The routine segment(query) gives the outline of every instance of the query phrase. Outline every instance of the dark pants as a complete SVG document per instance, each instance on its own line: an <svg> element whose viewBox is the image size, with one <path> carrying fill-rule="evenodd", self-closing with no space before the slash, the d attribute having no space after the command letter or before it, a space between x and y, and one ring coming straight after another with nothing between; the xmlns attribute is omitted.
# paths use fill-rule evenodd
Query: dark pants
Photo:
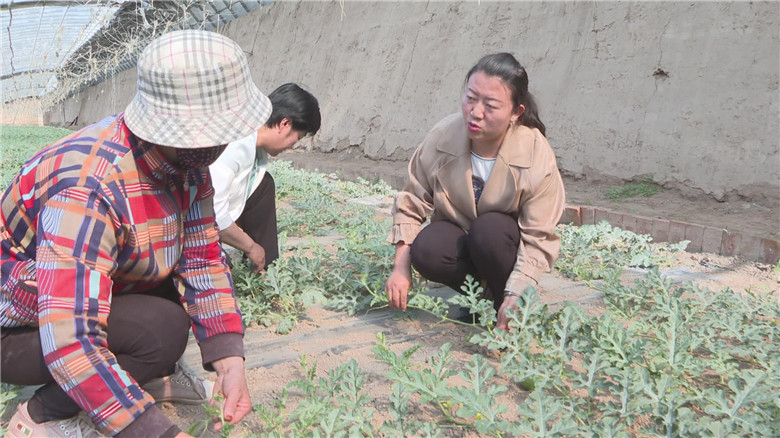
<svg viewBox="0 0 780 438"><path fill-rule="evenodd" d="M413 242L411 249L412 266L424 277L432 281L444 284L460 293L467 274L474 276L478 281L483 280L488 284L485 298L493 299L496 310L500 308L506 283L515 265L520 238L520 231L516 220L507 215L499 213L488 213L477 217L466 234L459 226L447 221L436 221L423 228Z"/></svg>
<svg viewBox="0 0 780 438"><path fill-rule="evenodd" d="M153 379L168 374L186 348L190 326L190 320L182 306L169 298L173 282L167 282L157 290L140 294L115 295L112 299L111 309L107 322L107 344L121 366L141 385ZM38 327L17 328L3 328L0 334L1 344L0 380L5 383L20 385L44 385L37 390L28 404L28 410L34 421L41 422L72 417L81 409L54 380L44 362Z"/></svg>
<svg viewBox="0 0 780 438"><path fill-rule="evenodd" d="M265 249L266 265L261 268L266 269L279 255L275 198L275 183L272 176L266 172L260 184L248 199L241 215L235 223L257 243Z"/></svg>

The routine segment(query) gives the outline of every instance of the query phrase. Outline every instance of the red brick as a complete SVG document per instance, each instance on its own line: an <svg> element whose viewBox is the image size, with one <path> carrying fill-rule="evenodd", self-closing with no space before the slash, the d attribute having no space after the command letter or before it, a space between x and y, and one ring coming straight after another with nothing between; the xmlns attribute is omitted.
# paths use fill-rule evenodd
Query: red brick
<svg viewBox="0 0 780 438"><path fill-rule="evenodd" d="M623 214L619 213L612 212L608 212L607 215L607 221L614 227L623 229Z"/></svg>
<svg viewBox="0 0 780 438"><path fill-rule="evenodd" d="M759 257L761 257L761 262L771 264L773 265L778 263L780 260L780 242L776 240L765 238L761 239L761 245Z"/></svg>
<svg viewBox="0 0 780 438"><path fill-rule="evenodd" d="M652 229L651 234L655 242L668 242L669 221L660 219L654 219L652 222Z"/></svg>
<svg viewBox="0 0 780 438"><path fill-rule="evenodd" d="M639 234L652 235L653 229L653 220L649 218L641 217L637 216L636 219L636 232Z"/></svg>
<svg viewBox="0 0 780 438"><path fill-rule="evenodd" d="M580 207L576 206L566 206L560 219L558 223L561 224L573 224L577 226L582 225L582 220L581 216Z"/></svg>
<svg viewBox="0 0 780 438"><path fill-rule="evenodd" d="M754 261L759 259L759 254L761 243L761 238L747 234L743 234L737 246L735 255Z"/></svg>
<svg viewBox="0 0 780 438"><path fill-rule="evenodd" d="M594 214L594 208L592 207L582 206L580 209L581 216L583 225L595 225Z"/></svg>
<svg viewBox="0 0 780 438"><path fill-rule="evenodd" d="M685 229L688 224L684 222L673 221L669 221L668 242L672 243L676 243L685 240Z"/></svg>
<svg viewBox="0 0 780 438"><path fill-rule="evenodd" d="M736 254L737 247L742 235L739 233L731 233L724 230L722 243L721 248L721 254L725 256L732 256Z"/></svg>
<svg viewBox="0 0 780 438"><path fill-rule="evenodd" d="M693 224L688 224L685 229L685 235L684 240L689 240L690 242L686 248L686 251L693 252L702 252L704 226Z"/></svg>
<svg viewBox="0 0 780 438"><path fill-rule="evenodd" d="M594 224L598 224L603 221L605 221L609 222L608 218L609 212L609 211L604 209L598 208L594 208Z"/></svg>
<svg viewBox="0 0 780 438"><path fill-rule="evenodd" d="M720 254L724 235L724 230L711 227L705 227L703 231L702 244L701 251L709 253Z"/></svg>
<svg viewBox="0 0 780 438"><path fill-rule="evenodd" d="M623 215L622 222L622 229L637 233L637 219L635 216L626 214L627 215Z"/></svg>

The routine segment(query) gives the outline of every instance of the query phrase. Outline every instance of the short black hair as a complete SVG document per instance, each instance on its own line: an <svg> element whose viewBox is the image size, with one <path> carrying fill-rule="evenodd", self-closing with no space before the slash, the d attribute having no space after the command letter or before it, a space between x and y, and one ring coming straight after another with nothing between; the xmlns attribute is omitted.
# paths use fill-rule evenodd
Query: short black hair
<svg viewBox="0 0 780 438"><path fill-rule="evenodd" d="M296 84L292 83L287 83L280 86L271 93L268 96L272 104L272 111L271 115L267 121L266 126L271 127L276 126L285 118L291 120L293 129L313 135L320 129L321 123L321 116L317 99L313 95Z"/></svg>

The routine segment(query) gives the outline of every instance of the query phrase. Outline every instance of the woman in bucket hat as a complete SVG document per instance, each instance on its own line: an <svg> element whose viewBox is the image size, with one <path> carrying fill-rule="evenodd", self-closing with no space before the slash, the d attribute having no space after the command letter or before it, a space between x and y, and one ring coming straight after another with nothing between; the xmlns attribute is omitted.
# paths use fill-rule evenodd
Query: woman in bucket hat
<svg viewBox="0 0 780 438"><path fill-rule="evenodd" d="M2 359L0 370L3 382L24 385L42 385L28 402L21 403L9 424L8 436L97 436L101 434L132 437L185 436L153 403L162 400L175 400L180 396L162 376L170 372L185 349L190 326L199 344L204 368L217 373L213 390L223 395L225 419L234 425L252 409L243 367L243 329L229 270L221 254L212 206L213 191L208 168L228 143L249 135L263 125L271 112L270 103L252 82L246 59L238 44L219 34L202 31L175 31L154 40L138 58L138 92L123 114L109 117L47 147L28 160L3 195L0 210L1 283L0 316ZM174 286L178 296L175 303L164 296Z"/></svg>

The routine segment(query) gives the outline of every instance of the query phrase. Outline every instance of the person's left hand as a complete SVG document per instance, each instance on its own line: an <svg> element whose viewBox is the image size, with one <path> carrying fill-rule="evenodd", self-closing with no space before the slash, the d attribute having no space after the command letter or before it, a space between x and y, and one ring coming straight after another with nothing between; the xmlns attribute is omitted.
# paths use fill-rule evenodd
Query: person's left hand
<svg viewBox="0 0 780 438"><path fill-rule="evenodd" d="M508 309L516 308L518 303L519 297L512 295L506 295L498 312L497 319L497 323L496 327L505 330L509 330L508 324L509 318L506 313Z"/></svg>
<svg viewBox="0 0 780 438"><path fill-rule="evenodd" d="M213 394L222 394L224 398L222 411L225 419L229 424L236 424L252 410L252 406L245 374L244 365L244 361L243 357L233 356L214 361L212 364L217 374L217 378L213 390ZM214 431L219 431L223 426L219 420L214 425ZM213 396L209 403L216 404Z"/></svg>
<svg viewBox="0 0 780 438"><path fill-rule="evenodd" d="M247 257L254 265L253 272L256 273L261 273L264 269L266 261L265 251L263 247L257 243L253 243L253 244L250 248L250 250L245 253Z"/></svg>

